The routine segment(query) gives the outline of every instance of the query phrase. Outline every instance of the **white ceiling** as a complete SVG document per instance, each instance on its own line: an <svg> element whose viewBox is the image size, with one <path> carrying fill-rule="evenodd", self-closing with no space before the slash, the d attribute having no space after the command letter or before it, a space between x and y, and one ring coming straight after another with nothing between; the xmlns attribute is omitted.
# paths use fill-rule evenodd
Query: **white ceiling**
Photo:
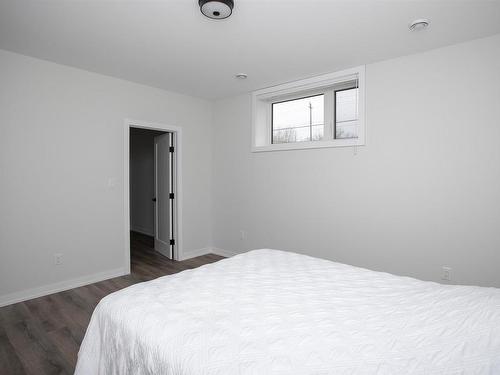
<svg viewBox="0 0 500 375"><path fill-rule="evenodd" d="M236 0L233 14L229 19L220 21L207 19L200 13L197 0L0 0L0 48L165 89L207 98L220 98L292 80L426 50L463 41L500 33L500 0L385 0ZM408 23L415 18L427 18L431 20L430 29L420 33L410 33L407 28ZM245 72L250 77L245 81L235 80L234 73Z"/></svg>

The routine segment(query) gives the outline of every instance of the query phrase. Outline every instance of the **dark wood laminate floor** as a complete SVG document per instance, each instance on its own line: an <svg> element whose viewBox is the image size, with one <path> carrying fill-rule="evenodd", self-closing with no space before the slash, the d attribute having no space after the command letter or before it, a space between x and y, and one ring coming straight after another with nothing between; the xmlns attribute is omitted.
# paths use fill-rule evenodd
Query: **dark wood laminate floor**
<svg viewBox="0 0 500 375"><path fill-rule="evenodd" d="M153 238L136 233L131 234L131 274L97 283L0 308L0 375L27 374L41 375L50 374L73 374L76 363L78 350L93 311L99 300L108 294L136 283L193 268L222 259L222 257L211 254L180 262L171 261L153 250Z"/></svg>

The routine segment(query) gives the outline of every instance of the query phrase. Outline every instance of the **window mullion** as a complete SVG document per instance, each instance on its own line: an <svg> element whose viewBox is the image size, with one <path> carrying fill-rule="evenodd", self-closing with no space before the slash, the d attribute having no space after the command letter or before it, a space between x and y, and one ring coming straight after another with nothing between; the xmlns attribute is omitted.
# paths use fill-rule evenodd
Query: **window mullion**
<svg viewBox="0 0 500 375"><path fill-rule="evenodd" d="M333 139L333 135L334 123L333 125L334 117L334 96L333 89L325 91L324 98L324 139L329 140Z"/></svg>

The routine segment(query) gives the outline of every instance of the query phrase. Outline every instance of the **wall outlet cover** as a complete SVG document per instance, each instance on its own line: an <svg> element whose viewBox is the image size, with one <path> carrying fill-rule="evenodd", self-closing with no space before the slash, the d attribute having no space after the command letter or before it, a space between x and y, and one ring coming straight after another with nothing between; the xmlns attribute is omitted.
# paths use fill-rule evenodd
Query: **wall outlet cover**
<svg viewBox="0 0 500 375"><path fill-rule="evenodd" d="M55 253L54 256L54 264L57 265L61 265L63 262L63 254L61 253Z"/></svg>
<svg viewBox="0 0 500 375"><path fill-rule="evenodd" d="M451 281L451 274L452 268L448 266L442 266L442 273L441 278L442 280Z"/></svg>

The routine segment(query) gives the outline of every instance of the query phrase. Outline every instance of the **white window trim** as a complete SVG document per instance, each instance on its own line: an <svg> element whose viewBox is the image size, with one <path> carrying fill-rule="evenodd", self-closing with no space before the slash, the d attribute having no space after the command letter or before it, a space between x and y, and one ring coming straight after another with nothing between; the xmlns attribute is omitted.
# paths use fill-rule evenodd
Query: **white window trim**
<svg viewBox="0 0 500 375"><path fill-rule="evenodd" d="M275 86L255 91L252 94L252 152L260 152L290 150L323 148L334 147L345 147L362 146L366 144L365 96L365 65L354 68ZM316 93L324 92L328 95L323 89L352 79L357 79L359 92L358 103L358 138L342 139L332 139L321 141L314 141L274 144L271 143L271 130L270 111L272 100L275 99L292 98L297 95L312 95ZM325 111L330 110L325 107Z"/></svg>

